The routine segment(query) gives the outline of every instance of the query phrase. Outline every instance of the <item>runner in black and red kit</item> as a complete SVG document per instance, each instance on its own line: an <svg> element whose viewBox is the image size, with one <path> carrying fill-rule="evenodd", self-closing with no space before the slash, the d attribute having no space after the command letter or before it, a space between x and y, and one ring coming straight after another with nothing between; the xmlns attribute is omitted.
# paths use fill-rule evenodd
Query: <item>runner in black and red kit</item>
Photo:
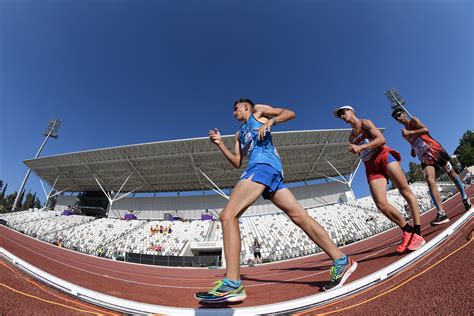
<svg viewBox="0 0 474 316"><path fill-rule="evenodd" d="M436 182L436 170L443 169L456 186L462 197L466 212L471 208L471 203L465 191L460 178L453 168L450 162L450 157L441 144L432 138L427 127L416 117L408 118L405 111L401 108L397 108L392 113L392 117L405 126L402 130L402 135L411 145L412 149L411 154L413 157L418 156L423 170L425 178L428 184L431 196L437 211L437 218L430 223L433 225L437 225L449 222L449 218L446 215L441 203L441 199Z"/></svg>

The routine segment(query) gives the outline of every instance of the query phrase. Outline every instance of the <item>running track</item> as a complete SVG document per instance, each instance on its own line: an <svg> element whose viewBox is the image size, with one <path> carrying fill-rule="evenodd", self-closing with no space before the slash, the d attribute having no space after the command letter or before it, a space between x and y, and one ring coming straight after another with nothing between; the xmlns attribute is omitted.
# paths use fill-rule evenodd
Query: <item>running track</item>
<svg viewBox="0 0 474 316"><path fill-rule="evenodd" d="M195 308L203 306L193 299L194 292L209 289L213 281L223 277L224 269L214 270L190 268L173 268L150 266L119 262L87 255L56 247L11 230L0 225L0 246L24 260L49 273L80 286L111 295L141 302L167 306ZM328 279L328 272L331 262L325 254L310 256L251 268L245 267L241 269L242 277L245 282L248 297L245 301L232 307L244 307L282 302L315 294ZM396 228L343 248L344 252L350 255L359 263L359 267L349 282L375 272L403 257L395 252L395 246L400 240L400 230ZM449 224L430 227L430 221L436 216L433 210L422 215L423 235L427 241L434 237ZM459 194L444 203L448 215L453 222L465 212L459 196ZM472 198L474 190L471 186L467 192Z"/></svg>

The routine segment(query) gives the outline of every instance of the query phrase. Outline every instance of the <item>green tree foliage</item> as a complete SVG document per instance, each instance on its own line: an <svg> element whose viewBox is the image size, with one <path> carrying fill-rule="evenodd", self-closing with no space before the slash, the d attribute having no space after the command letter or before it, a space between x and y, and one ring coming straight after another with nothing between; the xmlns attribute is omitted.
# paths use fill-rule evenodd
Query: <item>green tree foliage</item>
<svg viewBox="0 0 474 316"><path fill-rule="evenodd" d="M50 209L54 209L57 202L57 195L54 196L49 199L49 201L47 207ZM53 191L53 195L55 192L56 191Z"/></svg>
<svg viewBox="0 0 474 316"><path fill-rule="evenodd" d="M463 135L460 140L459 145L456 149L454 153L456 155L457 155L461 163L463 169L464 168L469 167L474 165L474 134L471 130L467 130Z"/></svg>
<svg viewBox="0 0 474 316"><path fill-rule="evenodd" d="M6 195L6 191L8 184L0 180L0 213L10 212L12 210L13 204L17 195L17 192L11 193L13 194ZM36 195L37 194L30 191L25 195L24 191L18 202L18 206L17 210L26 210L30 208L41 208L41 203L39 199ZM53 206L54 208L55 200Z"/></svg>
<svg viewBox="0 0 474 316"><path fill-rule="evenodd" d="M406 171L406 177L408 181L410 183L418 181L425 181L425 179L423 171L420 164L414 162L410 162L409 165L409 169L407 173Z"/></svg>
<svg viewBox="0 0 474 316"><path fill-rule="evenodd" d="M24 202L21 206L22 211L23 210L27 210L34 207L35 200L37 199L36 197L36 193L32 194L30 193L32 192L28 192L28 194L27 194Z"/></svg>
<svg viewBox="0 0 474 316"><path fill-rule="evenodd" d="M8 184L4 184L6 185L4 186L1 194L2 198L4 198L6 193L6 190L8 186Z"/></svg>
<svg viewBox="0 0 474 316"><path fill-rule="evenodd" d="M17 196L17 192L15 190L15 192L5 197L4 202L5 200L5 207L6 211L11 211L12 208L16 197Z"/></svg>
<svg viewBox="0 0 474 316"><path fill-rule="evenodd" d="M34 201L33 207L35 208L39 208L37 209L41 208L41 203L38 197L36 197Z"/></svg>

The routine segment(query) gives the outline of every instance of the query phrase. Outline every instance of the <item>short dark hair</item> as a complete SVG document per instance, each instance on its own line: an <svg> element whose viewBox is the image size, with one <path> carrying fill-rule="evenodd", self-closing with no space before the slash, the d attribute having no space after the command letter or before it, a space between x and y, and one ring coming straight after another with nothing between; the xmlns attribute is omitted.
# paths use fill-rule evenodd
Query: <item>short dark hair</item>
<svg viewBox="0 0 474 316"><path fill-rule="evenodd" d="M394 119L397 119L399 113L406 113L402 108L398 107L399 108L395 108L392 113L393 114L391 114Z"/></svg>
<svg viewBox="0 0 474 316"><path fill-rule="evenodd" d="M242 98L238 99L238 100L234 102L234 107L239 103L246 103L250 104L252 108L254 107L254 103L249 99L245 98Z"/></svg>

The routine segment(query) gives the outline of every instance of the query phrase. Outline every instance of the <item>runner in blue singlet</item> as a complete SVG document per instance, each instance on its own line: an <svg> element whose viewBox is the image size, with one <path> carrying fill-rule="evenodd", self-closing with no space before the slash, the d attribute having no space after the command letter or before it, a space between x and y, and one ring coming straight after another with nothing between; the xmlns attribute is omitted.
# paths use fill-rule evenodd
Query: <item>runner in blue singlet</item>
<svg viewBox="0 0 474 316"><path fill-rule="evenodd" d="M259 104L255 105L249 99L240 99L234 103L234 109L233 114L237 120L244 123L235 135L234 154L221 142L221 136L218 129L209 131L209 136L212 142L217 145L232 165L237 168L241 166L243 157L248 156L249 164L234 189L225 208L220 214L224 239L224 249L226 261L226 278L215 283L216 285L207 292L198 292L194 297L204 303L216 303L242 301L247 297L240 276L240 260L241 242L238 218L261 196L269 200L287 214L293 222L297 225L335 262L331 270L329 283L324 286L323 290L331 289L342 286L357 266L356 262L343 254L335 245L325 230L300 206L292 193L283 183L283 171L281 161L277 151L273 145L271 131L272 126L294 118L296 113L287 109L279 108L274 108L268 105ZM261 241L264 246L266 241Z"/></svg>

